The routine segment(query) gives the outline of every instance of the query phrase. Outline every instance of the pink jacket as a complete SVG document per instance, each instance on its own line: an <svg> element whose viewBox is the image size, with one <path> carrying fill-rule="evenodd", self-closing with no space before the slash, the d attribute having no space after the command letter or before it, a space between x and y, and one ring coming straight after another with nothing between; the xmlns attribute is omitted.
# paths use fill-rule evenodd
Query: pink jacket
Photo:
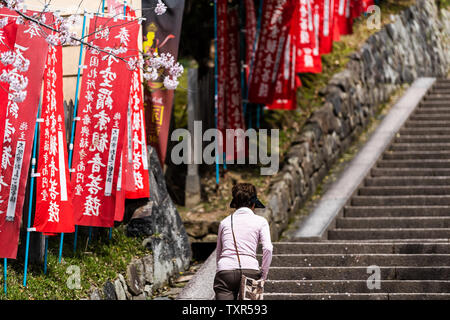
<svg viewBox="0 0 450 320"><path fill-rule="evenodd" d="M256 252L258 243L262 243L263 256L261 269L262 273L262 278L266 280L272 258L273 246L271 242L270 231L267 220L263 217L256 215L250 208L242 207L233 212L233 227L240 259L242 269L250 269L259 270L259 264L256 258ZM232 233L231 228L231 215L221 221L218 232L216 255L217 271L239 269L239 265Z"/></svg>

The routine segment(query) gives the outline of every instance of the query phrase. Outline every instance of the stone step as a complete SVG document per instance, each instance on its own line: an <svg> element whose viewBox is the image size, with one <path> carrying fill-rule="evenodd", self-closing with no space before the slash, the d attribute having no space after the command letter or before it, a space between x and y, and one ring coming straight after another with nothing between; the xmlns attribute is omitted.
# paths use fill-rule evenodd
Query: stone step
<svg viewBox="0 0 450 320"><path fill-rule="evenodd" d="M395 293L431 293L450 292L450 281L442 280L383 280L380 284L380 289L369 289L368 285L372 280L364 280L267 280L265 283L265 291L273 293L279 292L284 293L288 292L291 293L370 293L374 292Z"/></svg>
<svg viewBox="0 0 450 320"><path fill-rule="evenodd" d="M354 218L338 218L336 221L336 228L343 229L359 229L366 228L370 229L383 228L450 228L450 217L386 217Z"/></svg>
<svg viewBox="0 0 450 320"><path fill-rule="evenodd" d="M412 196L390 195L392 196L354 196L351 200L351 206L395 206L408 205L406 206L415 205L425 206L432 205L450 205L450 196L443 195L433 196L435 195L419 196L416 195Z"/></svg>
<svg viewBox="0 0 450 320"><path fill-rule="evenodd" d="M382 242L378 243L359 241L358 242L352 241L341 242L328 240L321 242L314 243L308 242L280 242L274 243L274 254L321 254L332 253L336 254L367 253L385 253L389 254L394 253L399 253L403 254L412 253L418 254L431 253L450 253L450 243L446 242L426 243L418 242L414 243L410 242Z"/></svg>
<svg viewBox="0 0 450 320"><path fill-rule="evenodd" d="M366 267L271 267L268 274L268 279L273 280L366 280L373 273ZM450 267L446 266L418 267L410 267L396 266L394 267L380 267L380 277L382 281L389 280L446 280L450 279Z"/></svg>
<svg viewBox="0 0 450 320"><path fill-rule="evenodd" d="M450 101L450 94L440 93L434 94L436 93L432 93L426 96L425 95L424 101L428 102L431 101Z"/></svg>
<svg viewBox="0 0 450 320"><path fill-rule="evenodd" d="M437 114L419 115L414 114L410 116L409 120L418 121L449 121L450 119L450 114Z"/></svg>
<svg viewBox="0 0 450 320"><path fill-rule="evenodd" d="M436 99L424 99L419 105L418 109L423 108L427 109L428 108L444 107L449 106L449 104L448 100ZM445 93L439 92L433 92L431 96L443 96L444 94Z"/></svg>
<svg viewBox="0 0 450 320"><path fill-rule="evenodd" d="M353 229L336 229L328 231L328 239L333 240L363 240L372 239L376 240L381 239L410 239L433 238L450 238L450 228L405 228L401 229L397 228L373 228L371 229L365 228Z"/></svg>
<svg viewBox="0 0 450 320"><path fill-rule="evenodd" d="M416 216L450 216L450 206L356 206L358 207L350 206L346 206L344 209L344 216L347 217L409 217Z"/></svg>
<svg viewBox="0 0 450 320"><path fill-rule="evenodd" d="M389 176L393 177L404 176L428 176L433 177L438 176L442 177L443 176L450 176L450 169L446 168L373 168L370 173L372 177Z"/></svg>
<svg viewBox="0 0 450 320"><path fill-rule="evenodd" d="M423 135L419 136L411 135L399 135L401 136L396 136L394 141L397 143L450 143L450 136L448 135Z"/></svg>
<svg viewBox="0 0 450 320"><path fill-rule="evenodd" d="M450 186L450 177L442 177L438 176L434 177L422 176L413 176L409 177L408 176L404 177L370 177L365 179L365 186L369 187L373 187L378 186L378 187L385 186L432 186Z"/></svg>
<svg viewBox="0 0 450 320"><path fill-rule="evenodd" d="M366 267L372 265L376 265L380 267L385 266L411 266L415 267L426 266L450 266L450 254L281 254L279 255L273 255L272 260L271 267L336 267L357 266ZM258 259L261 263L261 257L259 254Z"/></svg>
<svg viewBox="0 0 450 320"><path fill-rule="evenodd" d="M449 89L450 87L450 80L446 79L442 80L438 80L433 86L431 90L436 89L441 89L441 88L445 89Z"/></svg>
<svg viewBox="0 0 450 320"><path fill-rule="evenodd" d="M425 114L423 115L432 114L449 114L450 112L450 105L447 101L446 105L445 103L442 103L442 105L434 107L425 107L417 108L414 112L413 114L416 115L420 115Z"/></svg>
<svg viewBox="0 0 450 320"><path fill-rule="evenodd" d="M425 128L443 127L447 127L450 125L450 121L415 121L409 120L404 124L404 128Z"/></svg>
<svg viewBox="0 0 450 320"><path fill-rule="evenodd" d="M417 184L416 185L406 186L390 186L363 187L358 190L358 195L365 196L379 196L402 195L450 195L450 186L428 186Z"/></svg>
<svg viewBox="0 0 450 320"><path fill-rule="evenodd" d="M386 151L383 155L383 159L388 160L417 160L415 159L431 160L435 159L437 160L441 160L445 159L450 160L450 151Z"/></svg>
<svg viewBox="0 0 450 320"><path fill-rule="evenodd" d="M443 86L441 87L433 88L430 93L433 94L448 94L449 92L449 90L447 86Z"/></svg>
<svg viewBox="0 0 450 320"><path fill-rule="evenodd" d="M450 135L450 128L448 127L433 127L419 128L408 127L401 129L399 132L401 136L404 135ZM450 107L449 110L450 112Z"/></svg>
<svg viewBox="0 0 450 320"><path fill-rule="evenodd" d="M426 143L428 144L420 143L393 143L389 148L390 151L443 151L450 150L450 143Z"/></svg>
<svg viewBox="0 0 450 320"><path fill-rule="evenodd" d="M444 159L424 159L414 160L408 159L406 160L382 160L377 163L377 168L450 168L450 160Z"/></svg>
<svg viewBox="0 0 450 320"><path fill-rule="evenodd" d="M345 293L276 293L264 293L264 299L269 300L450 300L450 293Z"/></svg>

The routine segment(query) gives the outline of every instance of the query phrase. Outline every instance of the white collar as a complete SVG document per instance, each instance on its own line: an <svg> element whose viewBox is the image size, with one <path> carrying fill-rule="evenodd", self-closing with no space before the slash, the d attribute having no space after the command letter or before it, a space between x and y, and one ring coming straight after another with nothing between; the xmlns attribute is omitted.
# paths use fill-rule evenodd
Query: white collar
<svg viewBox="0 0 450 320"><path fill-rule="evenodd" d="M238 208L234 213L237 214L243 213L241 214L249 213L254 214L254 213L250 208L246 207L242 207Z"/></svg>

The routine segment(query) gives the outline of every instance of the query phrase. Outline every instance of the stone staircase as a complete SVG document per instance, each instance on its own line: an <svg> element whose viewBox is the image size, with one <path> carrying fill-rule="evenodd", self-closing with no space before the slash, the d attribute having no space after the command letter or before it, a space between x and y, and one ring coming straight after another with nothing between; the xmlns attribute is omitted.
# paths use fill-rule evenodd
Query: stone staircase
<svg viewBox="0 0 450 320"><path fill-rule="evenodd" d="M274 254L268 280L265 287L265 299L446 299L450 298L450 80L438 80L403 126L365 180L344 208L342 216L336 217L334 227L328 231L328 240L317 240L297 238L284 242L274 243ZM378 266L381 274L380 289L371 287L373 270L368 266Z"/></svg>

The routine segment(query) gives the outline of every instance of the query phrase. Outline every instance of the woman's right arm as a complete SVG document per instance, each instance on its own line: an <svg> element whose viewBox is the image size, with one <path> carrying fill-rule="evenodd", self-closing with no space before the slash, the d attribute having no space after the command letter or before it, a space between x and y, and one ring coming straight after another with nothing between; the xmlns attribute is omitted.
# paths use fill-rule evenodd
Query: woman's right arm
<svg viewBox="0 0 450 320"><path fill-rule="evenodd" d="M265 280L267 279L267 276L272 259L272 255L273 247L271 240L270 232L270 228L268 222L265 220L263 225L260 231L260 241L262 245L263 256L262 260L261 271L262 269L262 274L261 278Z"/></svg>

